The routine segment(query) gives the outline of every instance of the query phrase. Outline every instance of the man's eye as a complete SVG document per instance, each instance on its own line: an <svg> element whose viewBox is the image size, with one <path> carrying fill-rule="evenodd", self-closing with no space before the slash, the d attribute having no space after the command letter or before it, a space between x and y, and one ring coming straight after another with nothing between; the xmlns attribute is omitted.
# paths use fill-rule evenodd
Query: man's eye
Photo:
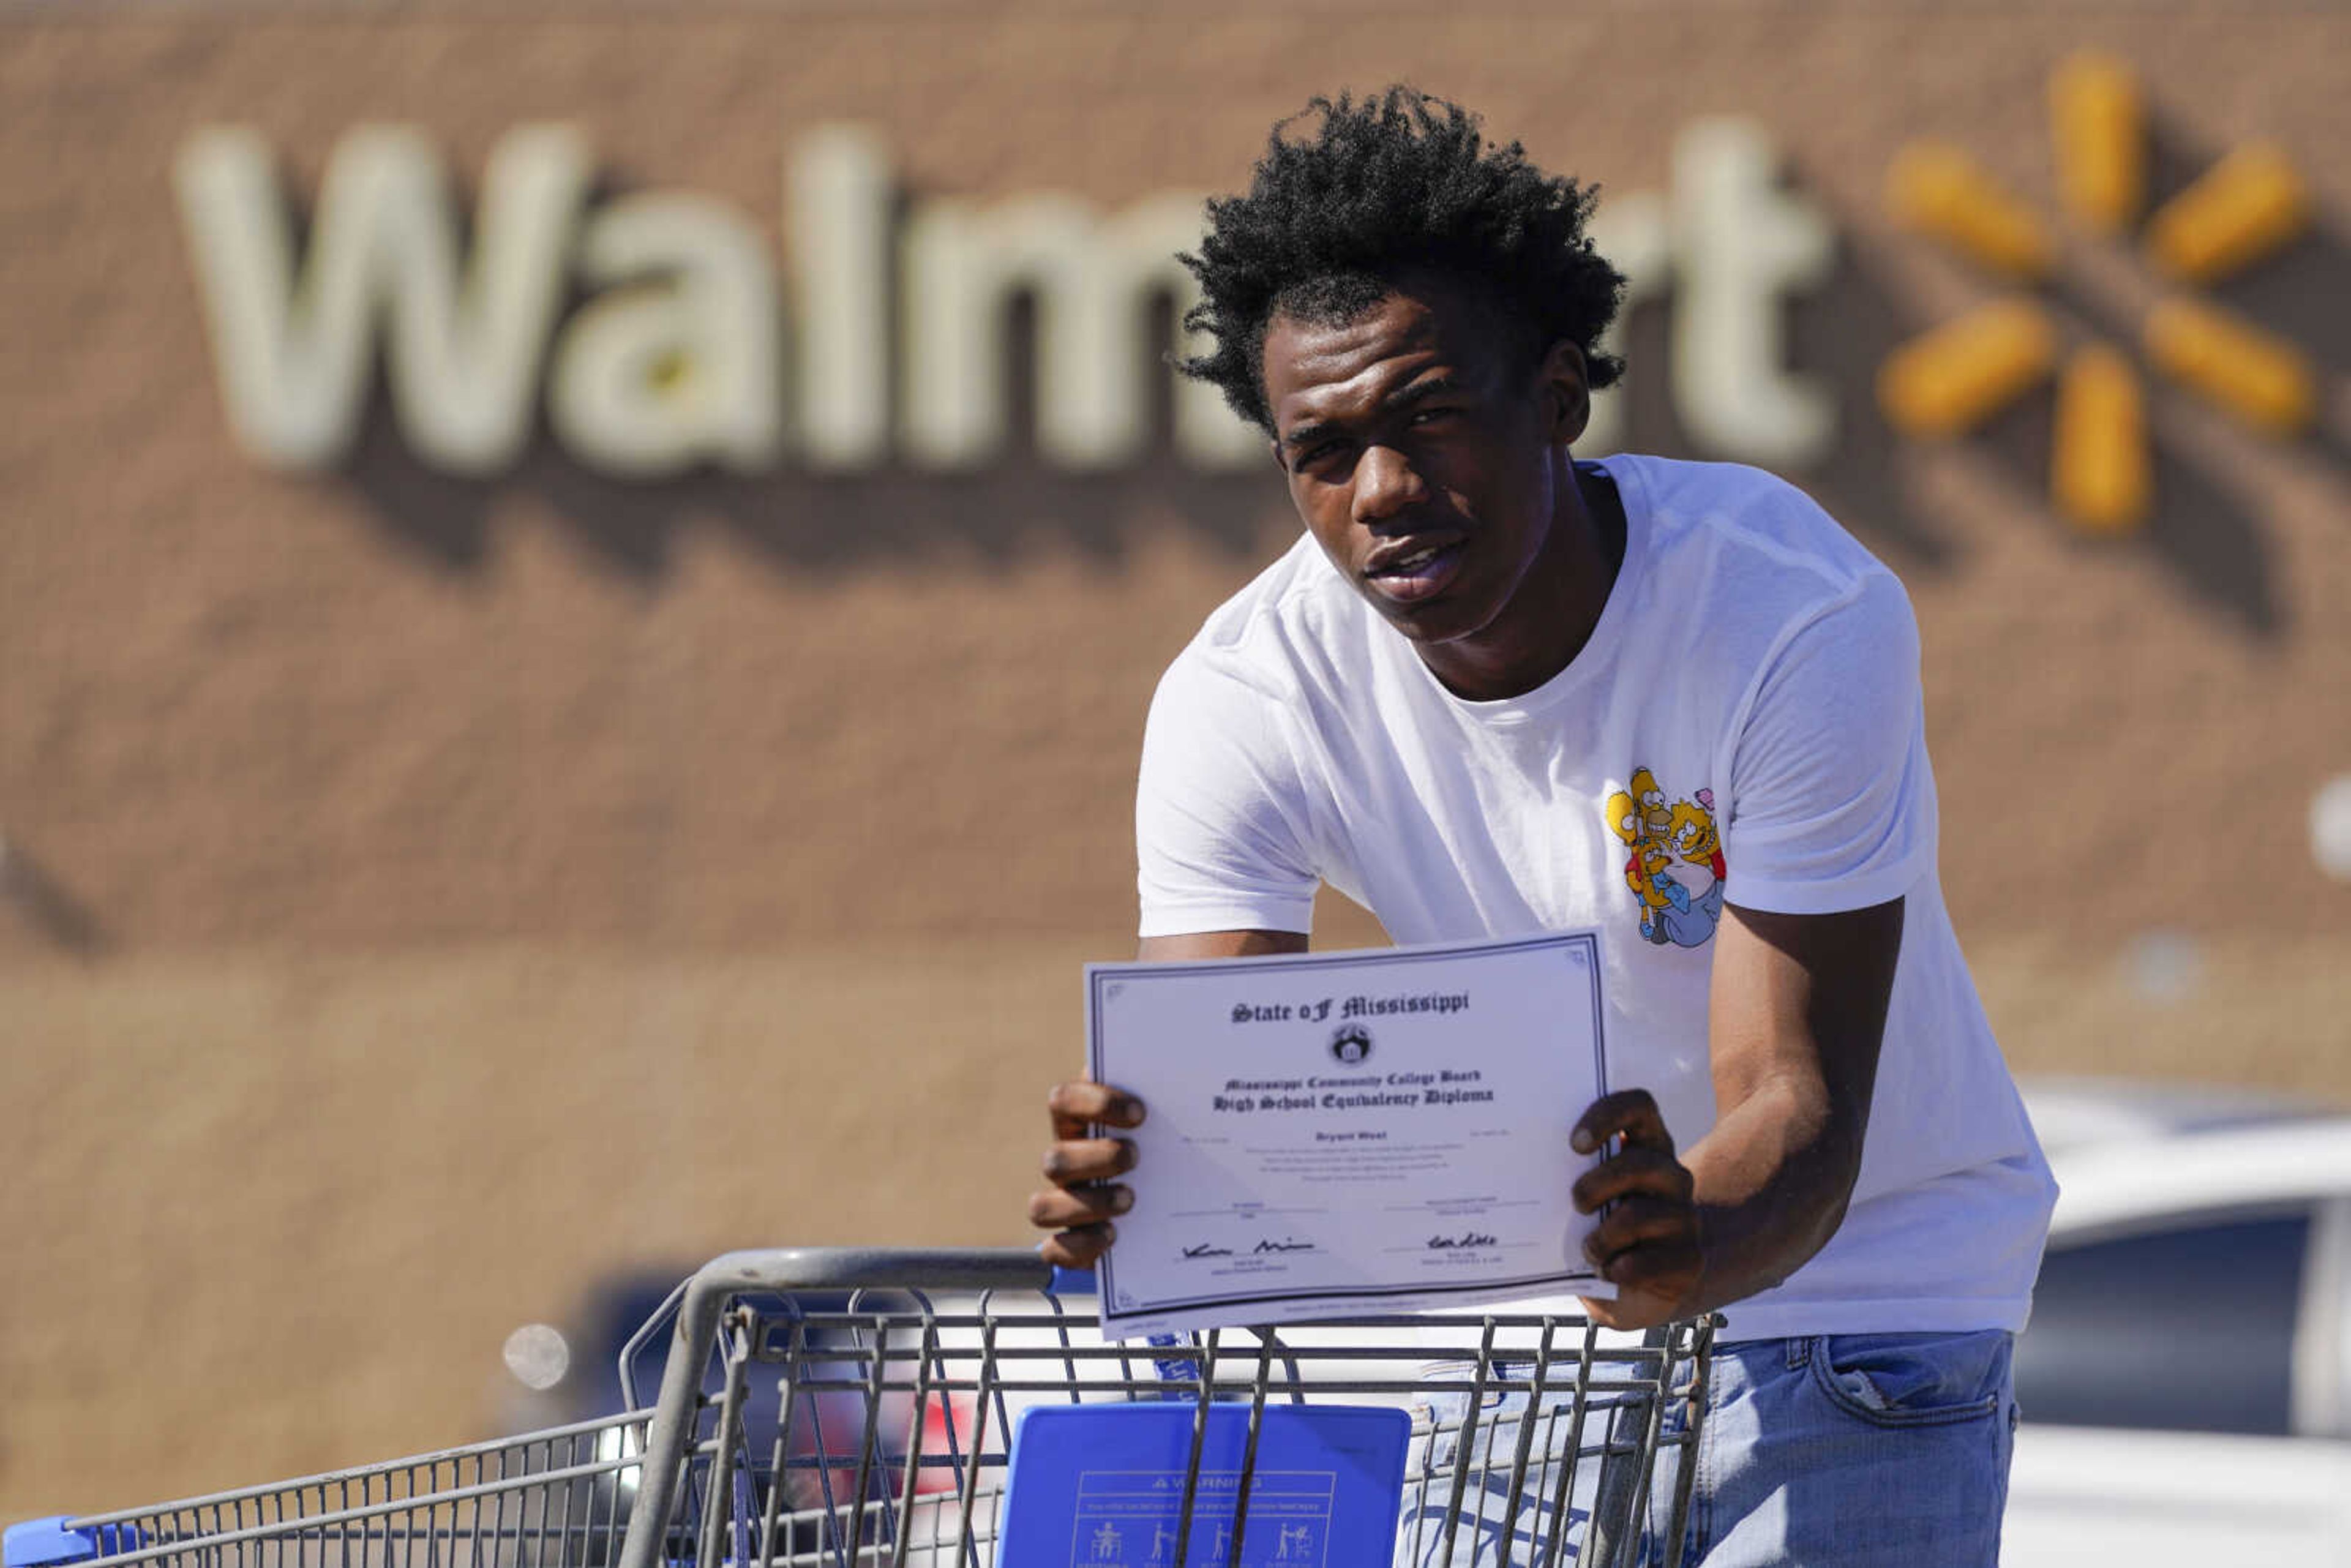
<svg viewBox="0 0 2351 1568"><path fill-rule="evenodd" d="M1425 425L1449 418L1456 414L1458 411L1451 406L1424 407L1414 410L1410 423L1416 425Z"/></svg>

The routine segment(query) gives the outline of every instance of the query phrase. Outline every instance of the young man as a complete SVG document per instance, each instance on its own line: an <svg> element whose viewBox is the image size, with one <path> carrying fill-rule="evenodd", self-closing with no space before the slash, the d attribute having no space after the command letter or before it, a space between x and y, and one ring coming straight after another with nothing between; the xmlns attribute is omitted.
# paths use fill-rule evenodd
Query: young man
<svg viewBox="0 0 2351 1568"><path fill-rule="evenodd" d="M1403 943L1600 929L1613 1082L1639 1085L1590 1106L1572 1134L1580 1152L1623 1141L1574 1190L1580 1209L1603 1214L1589 1250L1620 1294L1590 1315L1629 1329L1719 1309L1727 1314L1693 1511L1694 1555L1710 1564L1993 1563L2013 1423L2009 1346L2024 1320L2054 1188L1967 976L1941 898L1914 622L1900 582L1799 491L1755 469L1624 456L1576 462L1590 395L1622 369L1596 349L1623 283L1583 236L1593 194L1487 142L1459 108L1397 89L1366 101L1317 101L1311 136L1276 134L1248 195L1217 202L1195 270L1215 350L1188 365L1267 432L1308 536L1215 615L1166 674L1151 710L1137 805L1144 957L1207 957L1301 951L1318 881L1357 898ZM1087 1266L1112 1242L1133 1145L1087 1129L1137 1126L1145 1109L1115 1087L1075 1082L1053 1091L1050 1186L1030 1206L1054 1262Z"/></svg>

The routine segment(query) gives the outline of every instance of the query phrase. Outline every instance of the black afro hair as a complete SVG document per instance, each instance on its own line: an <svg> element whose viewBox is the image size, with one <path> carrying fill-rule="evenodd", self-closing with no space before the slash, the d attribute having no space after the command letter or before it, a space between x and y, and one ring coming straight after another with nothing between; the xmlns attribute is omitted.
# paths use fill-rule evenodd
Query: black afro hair
<svg viewBox="0 0 2351 1568"><path fill-rule="evenodd" d="M1608 387L1622 374L1622 360L1597 352L1597 340L1616 313L1625 280L1593 247L1585 231L1597 191L1536 168L1517 141L1496 147L1482 137L1477 117L1456 104L1399 86L1364 99L1315 98L1298 120L1320 116L1311 139L1290 139L1293 120L1276 126L1247 194L1208 203L1209 229L1197 253L1180 257L1199 281L1203 296L1184 324L1214 338L1212 351L1178 361L1186 374L1216 384L1237 413L1270 433L1272 423L1260 379L1267 323L1277 314L1323 324L1353 319L1407 277L1463 279L1523 333L1530 364L1559 340L1573 340L1584 355L1591 387Z"/></svg>

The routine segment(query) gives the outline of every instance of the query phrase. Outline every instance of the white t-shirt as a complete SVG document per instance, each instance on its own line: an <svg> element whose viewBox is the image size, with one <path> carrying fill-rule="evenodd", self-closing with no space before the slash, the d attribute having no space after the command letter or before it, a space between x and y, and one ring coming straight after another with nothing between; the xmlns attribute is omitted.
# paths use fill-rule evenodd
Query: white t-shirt
<svg viewBox="0 0 2351 1568"><path fill-rule="evenodd" d="M1143 936L1239 929L1307 930L1318 881L1355 898L1405 945L1596 927L1604 960L1609 1085L1651 1090L1679 1147L1688 1148L1714 1124L1707 1015L1712 939L1724 897L1757 910L1813 915L1905 899L1904 930L1859 1176L1840 1230L1782 1285L1726 1309L1729 1338L2022 1327L2056 1189L1981 1009L1949 924L1937 873L1937 800L1924 739L1917 627L1900 582L1802 492L1753 468L1617 455L1600 465L1616 483L1628 523L1624 561L1593 634L1564 670L1528 695L1484 703L1455 697L1306 537L1214 615L1164 676L1148 718L1137 808Z"/></svg>

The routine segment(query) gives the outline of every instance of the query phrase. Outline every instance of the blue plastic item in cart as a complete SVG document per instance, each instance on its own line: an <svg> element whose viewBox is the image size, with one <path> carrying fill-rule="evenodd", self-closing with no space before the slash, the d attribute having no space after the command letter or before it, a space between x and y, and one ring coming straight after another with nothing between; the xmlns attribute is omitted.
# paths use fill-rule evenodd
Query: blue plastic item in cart
<svg viewBox="0 0 2351 1568"><path fill-rule="evenodd" d="M1390 1408L1283 1405L1264 1406L1238 1555L1233 1542L1250 1406L1238 1403L1210 1406L1183 1568L1339 1568L1390 1561L1411 1427L1405 1411ZM1004 1500L999 1564L1006 1568L1176 1568L1177 1528L1196 1411L1192 1404L1150 1403L1031 1406L1016 1426Z"/></svg>
<svg viewBox="0 0 2351 1568"><path fill-rule="evenodd" d="M137 1528L124 1524L71 1527L69 1516L53 1516L8 1525L0 1539L0 1562L6 1568L51 1568L137 1550L144 1543Z"/></svg>

